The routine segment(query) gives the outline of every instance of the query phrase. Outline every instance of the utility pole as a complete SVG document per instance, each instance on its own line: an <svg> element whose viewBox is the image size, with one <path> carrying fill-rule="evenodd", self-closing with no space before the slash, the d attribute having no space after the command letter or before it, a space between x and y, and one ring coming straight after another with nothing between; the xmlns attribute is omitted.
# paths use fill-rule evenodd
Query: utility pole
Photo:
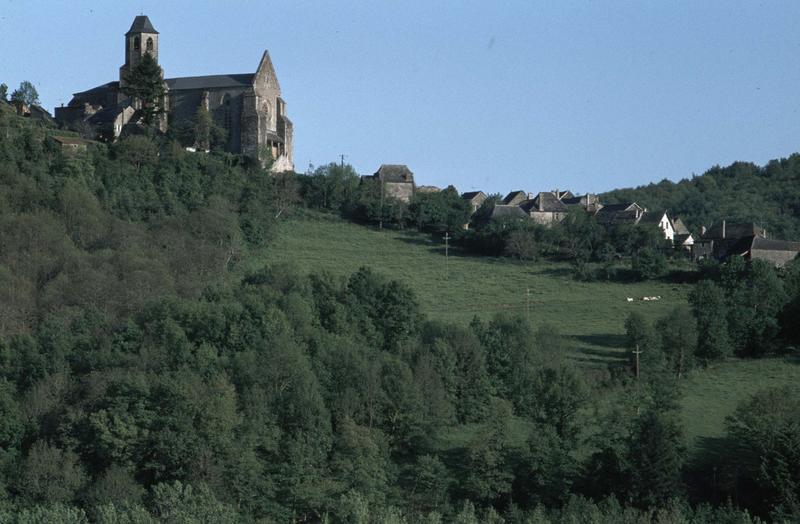
<svg viewBox="0 0 800 524"><path fill-rule="evenodd" d="M345 155L343 154L341 154L340 157L341 158L340 165L343 169L344 165L344 161Z"/></svg>
<svg viewBox="0 0 800 524"><path fill-rule="evenodd" d="M639 348L639 344L636 344L636 349L632 352L635 356L635 372L636 378L638 381L640 374L640 355L642 352Z"/></svg>
<svg viewBox="0 0 800 524"><path fill-rule="evenodd" d="M446 258L445 262L446 276L446 280L449 276L448 268L449 250L449 240L452 238L449 236L449 232L446 232L445 237L444 235L445 245L445 254Z"/></svg>

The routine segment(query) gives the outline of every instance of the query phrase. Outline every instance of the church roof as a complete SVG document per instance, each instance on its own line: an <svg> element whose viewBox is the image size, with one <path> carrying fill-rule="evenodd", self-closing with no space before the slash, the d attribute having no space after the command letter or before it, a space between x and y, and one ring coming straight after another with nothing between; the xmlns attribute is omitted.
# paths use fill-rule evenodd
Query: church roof
<svg viewBox="0 0 800 524"><path fill-rule="evenodd" d="M254 73L248 73L246 74L239 74L217 75L185 77L165 79L167 85L169 90L182 90L205 89L236 87L248 87L253 85Z"/></svg>
<svg viewBox="0 0 800 524"><path fill-rule="evenodd" d="M126 34L126 36L137 33L147 33L158 34L158 31L155 30L152 24L149 19L146 15L139 15L141 16L136 16L129 31Z"/></svg>

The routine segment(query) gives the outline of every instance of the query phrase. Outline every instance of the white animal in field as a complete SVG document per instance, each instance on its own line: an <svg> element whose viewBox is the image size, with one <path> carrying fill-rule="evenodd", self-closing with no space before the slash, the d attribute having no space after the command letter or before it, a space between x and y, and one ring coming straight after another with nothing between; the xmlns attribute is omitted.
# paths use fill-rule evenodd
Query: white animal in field
<svg viewBox="0 0 800 524"><path fill-rule="evenodd" d="M642 300L645 301L650 301L651 299L651 297L642 297Z"/></svg>
<svg viewBox="0 0 800 524"><path fill-rule="evenodd" d="M627 302L632 302L635 300L631 297L628 297L626 298Z"/></svg>

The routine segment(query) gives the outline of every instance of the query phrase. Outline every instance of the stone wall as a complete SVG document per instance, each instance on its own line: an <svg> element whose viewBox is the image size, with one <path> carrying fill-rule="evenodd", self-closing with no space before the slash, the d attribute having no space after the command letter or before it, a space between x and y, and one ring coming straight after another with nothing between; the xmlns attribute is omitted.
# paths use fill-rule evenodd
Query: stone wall
<svg viewBox="0 0 800 524"><path fill-rule="evenodd" d="M408 203L411 199L414 193L414 187L413 183L407 182L384 182L384 195Z"/></svg>

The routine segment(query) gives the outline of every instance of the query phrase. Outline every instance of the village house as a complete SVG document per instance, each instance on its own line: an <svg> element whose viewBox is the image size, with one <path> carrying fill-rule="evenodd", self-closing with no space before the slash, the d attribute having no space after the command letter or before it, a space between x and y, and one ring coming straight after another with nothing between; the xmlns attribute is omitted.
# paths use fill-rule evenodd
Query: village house
<svg viewBox="0 0 800 524"><path fill-rule="evenodd" d="M519 206L534 222L545 225L561 222L566 216L569 210L567 206L559 199L559 193L555 191L553 192L541 192L533 198L522 202Z"/></svg>
<svg viewBox="0 0 800 524"><path fill-rule="evenodd" d="M230 152L243 154L262 159L273 158L272 171L293 171L293 125L286 115L286 102L282 99L280 86L268 52L264 51L255 73L200 76L163 79L166 96L159 102L166 112L159 117L158 128L163 132L174 126L191 126L200 106L207 110L216 124L226 131L225 149ZM125 81L129 74L140 62L145 55L149 55L158 63L159 45L159 34L147 16L136 16L129 30L125 35L125 61L119 71L119 79L75 94L67 106L56 108L56 120L62 125L83 132L87 127L105 140L115 141L127 130L135 131L140 125L141 113L138 101L125 94Z"/></svg>
<svg viewBox="0 0 800 524"><path fill-rule="evenodd" d="M587 212L593 214L597 212L602 206L597 195L591 194L587 194L580 196L576 196L569 194L572 196L566 196L559 199L569 208L573 208L578 207L582 208Z"/></svg>
<svg viewBox="0 0 800 524"><path fill-rule="evenodd" d="M702 227L700 237L696 239L692 247L692 260L700 260L708 258L723 260L728 257L731 246L743 238L754 237L766 238L766 231L754 223L740 223L723 220L714 224L708 229Z"/></svg>
<svg viewBox="0 0 800 524"><path fill-rule="evenodd" d="M473 191L471 192L466 192L461 195L461 198L465 200L470 204L471 208L471 213L474 214L481 206L485 202L488 197L483 191Z"/></svg>
<svg viewBox="0 0 800 524"><path fill-rule="evenodd" d="M777 267L782 267L796 258L800 250L800 242L794 242L782 240L769 239L759 236L749 236L741 239L730 247L727 256L740 256L748 260L763 260L768 262Z"/></svg>
<svg viewBox="0 0 800 524"><path fill-rule="evenodd" d="M724 260L733 256L740 256L748 260L764 260L778 267L782 267L796 258L800 250L800 242L787 241L767 238L766 230L752 222L732 222L723 220L716 223L710 228L702 231L700 238L696 239L692 247L692 257L695 261L710 258L718 260Z"/></svg>
<svg viewBox="0 0 800 524"><path fill-rule="evenodd" d="M374 180L380 183L382 196L393 198L404 202L409 203L415 192L415 187L413 174L406 165L394 164L383 164L379 168L372 176L363 177Z"/></svg>
<svg viewBox="0 0 800 524"><path fill-rule="evenodd" d="M673 223L666 210L654 212L647 211L641 216L638 223L641 224L653 225L659 228L663 233L666 240L668 240L674 244L675 236L675 231Z"/></svg>
<svg viewBox="0 0 800 524"><path fill-rule="evenodd" d="M529 194L521 190L511 192L502 199L502 205L511 206L517 206L526 200L530 198Z"/></svg>
<svg viewBox="0 0 800 524"><path fill-rule="evenodd" d="M38 121L47 124L54 123L54 120L50 113L38 104L28 104L21 100L11 100L6 102L13 107L17 115L23 117Z"/></svg>
<svg viewBox="0 0 800 524"><path fill-rule="evenodd" d="M50 136L49 138L56 143L62 152L68 154L72 154L83 151L86 151L89 144L93 143L93 141L78 137L62 136Z"/></svg>
<svg viewBox="0 0 800 524"><path fill-rule="evenodd" d="M680 249L684 251L691 251L692 246L694 243L694 238L681 219L678 217L673 220L674 234L673 243L676 249Z"/></svg>

